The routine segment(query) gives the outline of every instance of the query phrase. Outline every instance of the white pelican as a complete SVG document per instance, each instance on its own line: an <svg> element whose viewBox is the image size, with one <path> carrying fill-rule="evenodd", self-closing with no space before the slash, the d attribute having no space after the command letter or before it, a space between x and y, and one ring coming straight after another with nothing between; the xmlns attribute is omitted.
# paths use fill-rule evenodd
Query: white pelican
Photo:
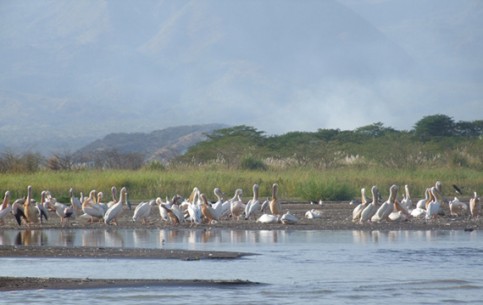
<svg viewBox="0 0 483 305"><path fill-rule="evenodd" d="M280 215L266 214L262 214L257 220L256 222L261 223L278 223L280 220Z"/></svg>
<svg viewBox="0 0 483 305"><path fill-rule="evenodd" d="M409 187L406 183L405 188L405 193L403 198L400 203L400 205L408 211L411 209L412 209L412 201L409 190Z"/></svg>
<svg viewBox="0 0 483 305"><path fill-rule="evenodd" d="M159 197L156 198L156 203L158 204L159 212L160 216L162 221L169 221L168 213L167 210L161 205L169 205L169 201L167 197L166 199L166 203L162 201L163 200Z"/></svg>
<svg viewBox="0 0 483 305"><path fill-rule="evenodd" d="M393 212L394 208L394 203L396 202L396 198L398 189L398 185L392 185L389 190L390 194L389 193L389 198L378 208L375 214L371 217L371 221L374 222L379 222L383 220L387 220L389 215Z"/></svg>
<svg viewBox="0 0 483 305"><path fill-rule="evenodd" d="M259 199L259 185L254 183L253 188L253 198L247 202L245 209L245 220L249 220L250 216L255 216L255 218L260 211L261 207L261 205Z"/></svg>
<svg viewBox="0 0 483 305"><path fill-rule="evenodd" d="M97 195L97 202L93 204L103 209L103 216L105 213L108 209L109 208L107 203L103 202L103 196L104 198L103 192L98 192Z"/></svg>
<svg viewBox="0 0 483 305"><path fill-rule="evenodd" d="M137 222L137 221L141 220L144 225L150 215L152 206L156 205L156 200L154 199L149 201L139 203L136 207L132 218L133 222Z"/></svg>
<svg viewBox="0 0 483 305"><path fill-rule="evenodd" d="M210 223L213 223L219 220L221 210L216 210L211 206L209 204L207 198L205 194L201 194L200 196L201 200L201 211L203 218L207 220L209 224Z"/></svg>
<svg viewBox="0 0 483 305"><path fill-rule="evenodd" d="M280 221L284 224L294 224L298 222L298 218L294 215L289 212L291 211L288 211L280 217Z"/></svg>
<svg viewBox="0 0 483 305"><path fill-rule="evenodd" d="M267 210L269 210L269 205L270 201L268 197L267 196L266 201L265 199L261 205L261 213L266 213Z"/></svg>
<svg viewBox="0 0 483 305"><path fill-rule="evenodd" d="M75 217L75 213L74 208L73 206L67 206L67 205L63 203L57 202L55 198L53 199L54 203L54 207L57 215L60 217L61 221L61 225L64 225L66 221L70 219Z"/></svg>
<svg viewBox="0 0 483 305"><path fill-rule="evenodd" d="M35 203L32 202L32 186L29 185L27 188L27 196L24 202L24 205L23 210L28 224L31 223L37 223L38 221L38 211L36 207Z"/></svg>
<svg viewBox="0 0 483 305"><path fill-rule="evenodd" d="M377 187L376 186L372 186L371 190L372 198L372 202L368 203L366 207L362 210L361 215L359 222L362 223L369 221L376 212L378 208L379 192Z"/></svg>
<svg viewBox="0 0 483 305"><path fill-rule="evenodd" d="M0 207L0 223L3 224L4 224L4 220L7 214L8 215L12 210L12 208L10 204L10 191L6 191L4 197L2 205Z"/></svg>
<svg viewBox="0 0 483 305"><path fill-rule="evenodd" d="M305 213L305 218L310 219L314 219L323 217L322 216L322 211L314 209L311 209Z"/></svg>
<svg viewBox="0 0 483 305"><path fill-rule="evenodd" d="M178 201L182 199L180 195L175 195L171 203L165 203L161 202L159 206L160 209L162 209L166 210L167 215L169 219L172 224L179 224L184 222L184 216L178 205Z"/></svg>
<svg viewBox="0 0 483 305"><path fill-rule="evenodd" d="M281 205L277 197L278 188L278 184L276 183L275 182L272 186L272 197L269 203L270 212L274 215L281 215L282 213L281 209Z"/></svg>
<svg viewBox="0 0 483 305"><path fill-rule="evenodd" d="M426 219L432 219L436 217L440 212L441 208L441 201L442 203L441 195L436 187L432 187L430 190L431 201L427 204L426 211Z"/></svg>
<svg viewBox="0 0 483 305"><path fill-rule="evenodd" d="M37 208L40 219L40 223L42 224L43 222L43 218L45 218L45 220L48 220L48 209L50 206L50 201L46 200L46 193L47 192L43 191L41 193L41 202L36 202L36 208Z"/></svg>
<svg viewBox="0 0 483 305"><path fill-rule="evenodd" d="M453 216L461 216L466 214L468 210L468 205L465 203L461 201L456 197L454 197L454 199L450 201L449 202L450 215Z"/></svg>
<svg viewBox="0 0 483 305"><path fill-rule="evenodd" d="M121 213L123 209L123 203L127 203L127 188L123 187L120 192L120 198L118 202L113 205L108 209L104 215L104 220L105 224L109 224L113 223L117 225L117 218Z"/></svg>
<svg viewBox="0 0 483 305"><path fill-rule="evenodd" d="M14 201L12 205L12 213L14 216L19 226L21 225L21 219L24 218L25 223L27 223L27 219L26 217L23 209L24 205L23 206L24 199L20 198Z"/></svg>
<svg viewBox="0 0 483 305"><path fill-rule="evenodd" d="M199 188L195 187L192 192L188 199L185 201L188 203L187 208L187 210L191 223L198 224L202 223L201 222L201 216L202 218L200 203L200 193Z"/></svg>
<svg viewBox="0 0 483 305"><path fill-rule="evenodd" d="M111 189L111 201L107 202L108 209L109 208L111 207L120 201L117 198L117 188L114 186L112 186Z"/></svg>
<svg viewBox="0 0 483 305"><path fill-rule="evenodd" d="M431 200L430 197L430 188L426 188L425 193L425 198L418 201L416 205L416 208L418 208L426 210L426 206L429 202Z"/></svg>
<svg viewBox="0 0 483 305"><path fill-rule="evenodd" d="M480 199L477 195L477 193L475 190L473 197L471 198L469 203L470 207L470 211L471 217L476 218L480 217L479 216L480 208Z"/></svg>
<svg viewBox="0 0 483 305"><path fill-rule="evenodd" d="M81 200L77 197L75 197L73 188L70 188L69 190L70 200L71 206L76 207L74 208L78 211L82 210L82 204Z"/></svg>
<svg viewBox="0 0 483 305"><path fill-rule="evenodd" d="M91 224L93 222L95 218L100 220L104 218L103 217L105 213L103 206L102 206L96 202L96 190L91 190L89 194L89 197L85 198L82 204L81 208L84 214L79 217L84 218L86 217L89 218ZM97 197L98 199L103 197L102 196L102 192L98 192L101 194L100 197L98 193Z"/></svg>
<svg viewBox="0 0 483 305"><path fill-rule="evenodd" d="M241 197L242 193L242 189L236 189L234 197L231 200L230 207L230 211L232 218L236 218L237 220L241 217L245 210L245 205L242 200Z"/></svg>
<svg viewBox="0 0 483 305"><path fill-rule="evenodd" d="M351 200L351 205L355 204L356 205L354 209L353 210L352 217L352 221L355 222L359 221L363 210L367 205L368 203L365 193L366 189L365 188L361 188L361 202L359 203L352 201Z"/></svg>

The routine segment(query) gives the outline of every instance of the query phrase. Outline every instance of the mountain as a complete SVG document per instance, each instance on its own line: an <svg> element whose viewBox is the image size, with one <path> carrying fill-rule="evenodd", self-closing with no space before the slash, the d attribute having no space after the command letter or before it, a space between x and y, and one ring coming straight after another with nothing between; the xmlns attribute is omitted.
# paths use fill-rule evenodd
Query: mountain
<svg viewBox="0 0 483 305"><path fill-rule="evenodd" d="M112 133L85 146L74 153L74 157L85 162L95 160L95 158L112 151L123 154L134 153L144 156L145 161L149 161L156 160L164 163L179 155L183 154L189 147L197 143L206 139L206 135L217 129L226 128L226 125L218 124L208 124L206 125L197 125L172 127L147 133Z"/></svg>
<svg viewBox="0 0 483 305"><path fill-rule="evenodd" d="M0 143L19 150L36 150L47 153L60 150L75 150L109 133L146 132L173 126L219 122L229 125L248 125L272 133L323 128L352 128L387 119L386 125L400 129L406 115L421 117L411 106L422 107L422 112L435 113L428 101L437 100L440 108L468 113L460 104L468 98L475 104L479 103L481 78L481 51L481 8L464 1L452 1L451 10L438 10L437 22L448 19L451 26L438 32L437 44L433 44L430 33L425 32L424 16L418 19L420 28L412 27L400 13L412 12L413 1L403 10L399 8L406 1L365 1L383 3L381 14L360 14L343 2L334 0L266 0L258 1L236 0L225 1L215 0L85 0L81 1L32 0L28 1L0 1ZM444 77L454 77L445 53L446 33L451 33L451 65L464 64L458 74L475 78L470 85L448 83ZM369 21L376 16L386 16L380 29ZM420 80L421 70L432 83L428 86ZM397 20L397 30L390 26L392 19ZM434 75L427 71L435 67L439 70ZM463 59L470 55L471 67ZM454 104L449 106L442 105L449 100ZM439 30L438 22L430 29Z"/></svg>

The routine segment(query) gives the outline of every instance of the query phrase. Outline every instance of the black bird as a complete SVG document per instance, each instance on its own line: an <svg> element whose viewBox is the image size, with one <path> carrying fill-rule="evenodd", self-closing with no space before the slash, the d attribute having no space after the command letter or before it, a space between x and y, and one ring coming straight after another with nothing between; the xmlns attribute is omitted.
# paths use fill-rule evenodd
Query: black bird
<svg viewBox="0 0 483 305"><path fill-rule="evenodd" d="M452 185L456 193L460 195L464 195L463 194L462 190L456 185L454 184Z"/></svg>

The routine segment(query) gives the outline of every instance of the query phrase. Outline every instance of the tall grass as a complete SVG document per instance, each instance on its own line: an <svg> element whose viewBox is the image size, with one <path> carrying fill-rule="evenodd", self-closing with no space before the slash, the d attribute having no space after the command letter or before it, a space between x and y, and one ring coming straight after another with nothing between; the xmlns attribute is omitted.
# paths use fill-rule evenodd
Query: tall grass
<svg viewBox="0 0 483 305"><path fill-rule="evenodd" d="M319 170L307 168L261 171L195 168L180 168L167 170L140 170L136 171L120 170L109 170L103 171L91 170L58 172L42 171L33 173L5 174L0 175L0 191L10 190L13 198L26 196L27 185L32 185L34 197L38 199L42 190L49 190L55 197L66 199L68 195L68 190L72 187L77 195L81 192L87 194L93 189L109 194L111 186L127 187L130 200L143 200L155 197L170 197L177 193L187 196L195 186L207 194L209 198L214 199L213 191L214 187L220 187L226 194L227 198L232 196L236 188L242 188L244 198L252 197L252 185L257 182L260 186L260 197L271 197L271 187L274 182L279 183L279 197L283 200L349 200L360 195L360 189L365 186L368 190L373 185L377 185L383 196L387 196L390 185L396 184L401 186L400 190L402 194L404 184L409 184L412 197L422 197L425 188L434 185L436 180L443 181L443 193L450 198L454 195L451 185L455 184L463 188L469 197L474 190L481 194L483 186L483 174L479 171L468 169L413 169L409 170L373 168L367 169L344 168L329 170Z"/></svg>

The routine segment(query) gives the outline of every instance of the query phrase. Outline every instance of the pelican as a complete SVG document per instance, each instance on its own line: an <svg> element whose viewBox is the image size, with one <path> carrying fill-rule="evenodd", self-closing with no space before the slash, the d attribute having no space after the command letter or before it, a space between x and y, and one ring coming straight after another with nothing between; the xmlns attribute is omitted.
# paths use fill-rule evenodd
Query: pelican
<svg viewBox="0 0 483 305"><path fill-rule="evenodd" d="M114 186L112 186L111 189L111 197L112 197L111 201L107 202L107 203L108 209L119 202L117 198L117 188Z"/></svg>
<svg viewBox="0 0 483 305"><path fill-rule="evenodd" d="M136 207L132 218L133 222L137 222L137 221L141 220L144 225L150 215L152 206L156 205L156 200L154 199L149 201L139 203Z"/></svg>
<svg viewBox="0 0 483 305"><path fill-rule="evenodd" d="M371 190L372 198L372 202L371 202L362 210L361 215L359 222L362 223L369 221L376 212L378 207L379 194L378 189L376 186L372 186Z"/></svg>
<svg viewBox="0 0 483 305"><path fill-rule="evenodd" d="M123 209L123 203L127 202L127 188L123 187L120 192L120 198L118 202L113 205L108 209L104 215L104 220L105 224L109 224L113 223L117 225L117 218L121 213Z"/></svg>
<svg viewBox="0 0 483 305"><path fill-rule="evenodd" d="M291 211L288 211L280 217L280 221L284 224L294 224L298 222L298 218L294 215L289 212Z"/></svg>
<svg viewBox="0 0 483 305"><path fill-rule="evenodd" d="M207 220L209 224L210 223L213 223L219 220L220 215L218 211L208 204L208 202L207 198L205 194L200 194L201 200L201 211L203 218Z"/></svg>
<svg viewBox="0 0 483 305"><path fill-rule="evenodd" d="M245 210L246 205L243 202L241 198L242 193L242 189L236 189L234 197L231 199L230 210L232 217L237 219L237 220L241 217Z"/></svg>
<svg viewBox="0 0 483 305"><path fill-rule="evenodd" d="M426 210L426 206L429 202L430 200L430 188L426 188L425 193L425 198L418 201L416 205L416 208L418 208Z"/></svg>
<svg viewBox="0 0 483 305"><path fill-rule="evenodd" d="M392 185L389 190L390 194L388 199L378 208L375 214L371 217L371 221L374 222L379 222L382 220L387 220L389 215L393 212L394 208L394 203L396 202L396 198L398 189L398 185Z"/></svg>
<svg viewBox="0 0 483 305"><path fill-rule="evenodd" d="M272 197L270 202L269 203L270 212L274 215L281 215L281 205L277 198L278 186L277 182L272 185Z"/></svg>
<svg viewBox="0 0 483 305"><path fill-rule="evenodd" d="M172 224L179 224L184 222L184 218L183 213L180 209L178 205L178 201L182 199L180 195L175 195L171 203L166 203L166 204L161 202L159 206L161 210L162 209L166 210L167 215L169 219Z"/></svg>
<svg viewBox="0 0 483 305"><path fill-rule="evenodd" d="M260 202L258 198L259 189L259 185L254 183L253 188L253 198L247 202L245 209L245 220L247 220L253 215L257 216L256 215L260 210L261 206Z"/></svg>
<svg viewBox="0 0 483 305"><path fill-rule="evenodd" d="M262 214L257 220L256 222L261 223L277 223L280 221L280 217L279 215L267 214Z"/></svg>
<svg viewBox="0 0 483 305"><path fill-rule="evenodd" d="M200 193L199 188L195 187L192 192L188 199L184 202L187 202L187 210L189 217L192 223L199 224L201 223L201 219L202 213L201 215L200 200Z"/></svg>
<svg viewBox="0 0 483 305"><path fill-rule="evenodd" d="M77 197L75 197L73 188L70 188L69 190L70 200L71 206L75 207L75 209L79 211L82 210L82 204L81 200Z"/></svg>
<svg viewBox="0 0 483 305"><path fill-rule="evenodd" d="M169 201L167 197L166 199L166 203L162 201L163 200L159 197L156 198L156 202L158 205L159 211L161 219L162 220L167 222L168 220L169 222L168 211L161 205L165 205L169 204Z"/></svg>
<svg viewBox="0 0 483 305"><path fill-rule="evenodd" d="M71 218L75 218L75 214L74 207L72 206L67 206L66 204L58 202L54 199L54 207L57 215L60 217L61 221L61 225L64 225L66 221L67 221Z"/></svg>
<svg viewBox="0 0 483 305"><path fill-rule="evenodd" d="M352 201L351 200L351 205L354 204L356 204L356 206L353 210L352 217L352 221L355 222L359 221L361 216L361 214L364 209L367 206L368 202L365 193L366 189L365 188L361 188L361 202L358 204Z"/></svg>
<svg viewBox="0 0 483 305"><path fill-rule="evenodd" d="M459 216L467 213L468 207L469 206L465 203L461 201L456 197L454 197L454 199L450 201L449 202L450 215L453 216Z"/></svg>
<svg viewBox="0 0 483 305"><path fill-rule="evenodd" d="M16 199L12 205L12 212L19 226L21 225L21 219L24 218L24 220L27 224L27 219L23 209L23 205L24 199Z"/></svg>
<svg viewBox="0 0 483 305"><path fill-rule="evenodd" d="M80 216L83 217L87 217L90 219L90 223L93 223L94 219L95 218L100 219L99 220L103 218L105 211L103 207L99 204L96 201L96 190L91 190L89 194L89 197L85 198L82 204L81 208L84 214ZM102 198L102 194L100 191L101 195L100 197L98 193L97 199Z"/></svg>
<svg viewBox="0 0 483 305"><path fill-rule="evenodd" d="M412 200L410 196L409 187L406 183L405 188L405 194L403 198L399 204L408 211L409 210L412 208Z"/></svg>
<svg viewBox="0 0 483 305"><path fill-rule="evenodd" d="M480 199L477 195L477 193L475 190L474 194L475 195L471 198L469 203L470 207L470 211L471 217L476 218L480 217L479 216L480 208Z"/></svg>
<svg viewBox="0 0 483 305"><path fill-rule="evenodd" d="M3 224L4 224L4 220L7 214L8 215L12 210L12 208L10 204L10 191L6 191L4 197L2 205L0 207L0 223Z"/></svg>
<svg viewBox="0 0 483 305"><path fill-rule="evenodd" d="M436 186L430 189L430 191L431 201L427 204L426 211L427 211L426 215L426 219L431 219L435 218L440 212L442 199L441 201L441 195Z"/></svg>
<svg viewBox="0 0 483 305"><path fill-rule="evenodd" d="M27 223L37 223L38 221L38 211L35 204L32 201L32 186L29 185L27 188L27 196L24 202L24 206L23 210L26 217Z"/></svg>
<svg viewBox="0 0 483 305"><path fill-rule="evenodd" d="M323 217L322 216L322 211L314 209L311 209L305 213L305 218L310 219L314 219Z"/></svg>
<svg viewBox="0 0 483 305"><path fill-rule="evenodd" d="M40 203L36 202L36 208L37 208L40 219L40 223L42 224L43 222L43 218L45 218L45 220L48 220L48 209L50 206L50 201L46 200L46 193L47 192L43 191L41 193L41 201Z"/></svg>

